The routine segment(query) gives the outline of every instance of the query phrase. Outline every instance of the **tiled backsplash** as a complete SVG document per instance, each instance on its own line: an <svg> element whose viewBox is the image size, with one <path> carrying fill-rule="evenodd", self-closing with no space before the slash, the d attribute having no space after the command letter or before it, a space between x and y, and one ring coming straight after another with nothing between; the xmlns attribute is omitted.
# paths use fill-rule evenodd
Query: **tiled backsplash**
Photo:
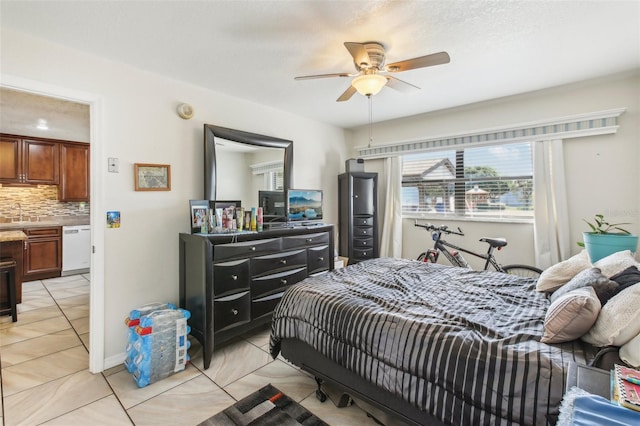
<svg viewBox="0 0 640 426"><path fill-rule="evenodd" d="M58 200L58 187L53 185L37 185L39 186L21 187L10 187L4 186L0 187L0 217L5 219L16 218L19 216L19 210L16 204L21 204L23 218L27 221L29 217L36 216L72 216L89 215L90 203L86 202L62 202Z"/></svg>

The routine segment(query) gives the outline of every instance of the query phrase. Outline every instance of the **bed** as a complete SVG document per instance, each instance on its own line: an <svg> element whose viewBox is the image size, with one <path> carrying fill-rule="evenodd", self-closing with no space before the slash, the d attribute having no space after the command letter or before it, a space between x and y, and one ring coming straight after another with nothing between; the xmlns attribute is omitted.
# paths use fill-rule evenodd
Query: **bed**
<svg viewBox="0 0 640 426"><path fill-rule="evenodd" d="M476 271L402 259L378 258L308 279L288 289L273 314L269 348L274 359L279 354L317 377L337 385L356 398L375 405L410 424L454 424L458 425L501 424L541 425L555 423L565 387L569 362L587 363L595 357L597 349L578 340L560 344L541 343L545 313L549 305L547 297L535 290L535 280L486 271Z"/></svg>

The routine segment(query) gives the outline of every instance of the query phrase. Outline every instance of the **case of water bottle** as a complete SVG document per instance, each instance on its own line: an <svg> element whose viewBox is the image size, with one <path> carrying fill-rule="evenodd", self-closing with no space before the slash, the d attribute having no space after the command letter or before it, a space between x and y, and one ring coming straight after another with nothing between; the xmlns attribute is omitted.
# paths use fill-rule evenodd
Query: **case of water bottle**
<svg viewBox="0 0 640 426"><path fill-rule="evenodd" d="M126 352L125 366L139 387L143 387L184 369L189 359L188 351L190 343L187 337L190 331L187 320L190 316L189 310L177 309L175 305L168 303L153 303L131 311L125 322L129 328Z"/></svg>

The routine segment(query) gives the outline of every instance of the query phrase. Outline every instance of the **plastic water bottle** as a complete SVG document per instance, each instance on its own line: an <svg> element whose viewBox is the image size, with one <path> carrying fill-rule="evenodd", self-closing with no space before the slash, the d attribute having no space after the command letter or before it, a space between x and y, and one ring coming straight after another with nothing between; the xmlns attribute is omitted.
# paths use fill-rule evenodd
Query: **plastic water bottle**
<svg viewBox="0 0 640 426"><path fill-rule="evenodd" d="M451 254L456 260L460 266L461 267L468 268L469 266L468 262L464 258L458 251L450 251Z"/></svg>
<svg viewBox="0 0 640 426"><path fill-rule="evenodd" d="M129 373L133 373L135 369L133 361L137 357L139 350L136 345L139 335L135 332L135 328L139 323L139 319L143 316L159 310L176 309L176 305L169 303L161 303L157 302L155 303L151 303L137 309L131 310L129 316L125 319L125 323L129 327L128 340L125 352L126 352L126 356L124 364Z"/></svg>
<svg viewBox="0 0 640 426"><path fill-rule="evenodd" d="M144 306L140 308L130 311L129 318L133 320L149 314L155 311L161 310L172 309L176 309L176 305L169 303L152 303Z"/></svg>
<svg viewBox="0 0 640 426"><path fill-rule="evenodd" d="M190 341L186 338L190 329L186 322L190 316L190 312L182 309L155 311L140 318L140 323L136 328L136 332L139 336L133 345L138 355L132 360L134 379L139 387L143 387L149 384L162 379L176 372L184 369L189 359L187 351L190 346Z"/></svg>

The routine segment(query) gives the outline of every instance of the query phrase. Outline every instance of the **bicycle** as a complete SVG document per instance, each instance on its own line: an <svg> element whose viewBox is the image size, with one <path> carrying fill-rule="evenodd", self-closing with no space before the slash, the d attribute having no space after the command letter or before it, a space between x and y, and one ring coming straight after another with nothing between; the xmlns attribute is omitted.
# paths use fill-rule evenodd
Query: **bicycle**
<svg viewBox="0 0 640 426"><path fill-rule="evenodd" d="M493 253L495 249L500 250L508 244L505 238L491 238L483 237L478 241L486 242L489 246L486 254L478 253L460 247L448 242L442 238L442 234L465 236L460 228L456 231L449 229L447 225L439 226L435 226L431 224L419 224L416 219L414 226L423 228L428 231L432 231L432 238L434 242L434 246L419 255L417 261L436 263L441 252L453 266L469 268L469 264L460 252L463 252L485 260L484 270L488 270L491 265L496 271L513 275L532 278L538 278L543 270L532 266L519 264L508 265L502 266L496 259Z"/></svg>

